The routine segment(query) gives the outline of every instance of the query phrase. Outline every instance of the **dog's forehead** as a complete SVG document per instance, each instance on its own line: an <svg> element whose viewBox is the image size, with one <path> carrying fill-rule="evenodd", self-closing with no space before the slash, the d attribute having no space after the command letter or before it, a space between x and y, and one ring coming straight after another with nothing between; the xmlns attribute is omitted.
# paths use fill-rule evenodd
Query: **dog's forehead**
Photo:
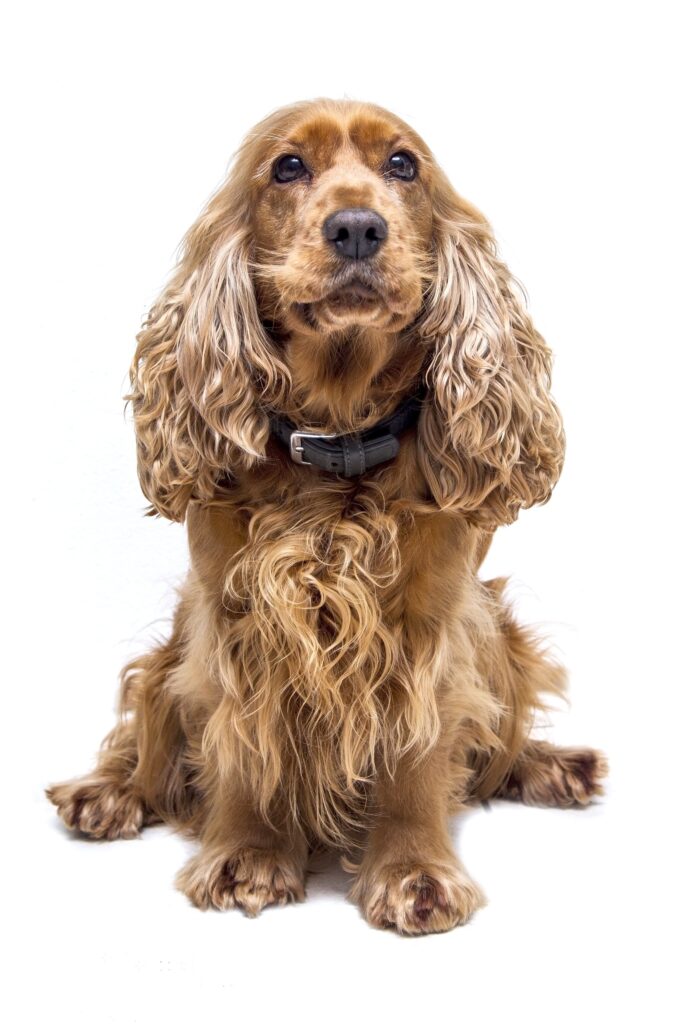
<svg viewBox="0 0 682 1024"><path fill-rule="evenodd" d="M420 151L424 149L423 144L409 127L390 115L374 111L350 110L345 116L320 112L313 116L308 116L292 127L288 137L291 144L319 168L331 166L342 152L349 152L371 166L381 163L397 146L409 146Z"/></svg>

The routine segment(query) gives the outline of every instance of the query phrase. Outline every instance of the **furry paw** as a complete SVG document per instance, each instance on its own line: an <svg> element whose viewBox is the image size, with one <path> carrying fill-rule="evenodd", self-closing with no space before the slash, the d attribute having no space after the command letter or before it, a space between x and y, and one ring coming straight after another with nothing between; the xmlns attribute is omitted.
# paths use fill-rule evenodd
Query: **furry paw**
<svg viewBox="0 0 682 1024"><path fill-rule="evenodd" d="M388 865L371 872L369 878L360 875L350 895L357 899L369 923L378 928L395 928L400 934L415 935L446 931L465 923L485 901L480 890L461 868L454 865Z"/></svg>
<svg viewBox="0 0 682 1024"><path fill-rule="evenodd" d="M527 752L521 756L500 795L510 799L516 799L530 805L564 808L588 805L595 796L603 795L602 783L608 772L608 763L603 754L590 748L572 747L556 747L548 743L537 742L528 744Z"/></svg>
<svg viewBox="0 0 682 1024"><path fill-rule="evenodd" d="M79 831L93 838L109 840L135 838L144 824L144 806L140 798L125 788L103 779L86 778L55 785L46 790L46 795L57 808L60 818L69 829Z"/></svg>
<svg viewBox="0 0 682 1024"><path fill-rule="evenodd" d="M265 906L300 901L305 897L302 871L292 856L281 851L244 848L227 857L222 853L218 855L201 852L188 863L178 876L177 885L198 908L205 910L211 908L223 910L238 906L250 917L256 917Z"/></svg>

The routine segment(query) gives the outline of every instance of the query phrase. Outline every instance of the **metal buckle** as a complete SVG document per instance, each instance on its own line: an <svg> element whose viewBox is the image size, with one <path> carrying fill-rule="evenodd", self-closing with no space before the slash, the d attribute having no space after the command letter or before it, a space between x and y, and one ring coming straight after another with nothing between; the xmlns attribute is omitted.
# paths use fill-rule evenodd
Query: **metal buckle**
<svg viewBox="0 0 682 1024"><path fill-rule="evenodd" d="M295 462L302 465L313 465L309 461L305 460L303 456L304 450L302 440L307 438L318 440L333 440L341 436L337 434L328 434L328 435L296 431L291 434L289 445L291 458Z"/></svg>

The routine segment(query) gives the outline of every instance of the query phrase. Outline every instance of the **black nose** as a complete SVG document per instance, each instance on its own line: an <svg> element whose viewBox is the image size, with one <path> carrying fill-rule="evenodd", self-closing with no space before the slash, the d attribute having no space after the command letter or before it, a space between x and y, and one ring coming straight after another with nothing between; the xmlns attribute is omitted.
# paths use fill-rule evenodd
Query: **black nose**
<svg viewBox="0 0 682 1024"><path fill-rule="evenodd" d="M325 221L323 227L324 236L342 255L351 259L361 259L373 256L387 236L388 227L384 219L375 211L365 208L351 208L334 212Z"/></svg>

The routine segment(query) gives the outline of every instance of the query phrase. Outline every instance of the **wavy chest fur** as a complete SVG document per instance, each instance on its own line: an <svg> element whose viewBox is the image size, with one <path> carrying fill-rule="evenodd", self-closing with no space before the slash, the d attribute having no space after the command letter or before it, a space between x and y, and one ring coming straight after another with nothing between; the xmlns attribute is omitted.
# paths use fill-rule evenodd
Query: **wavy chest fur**
<svg viewBox="0 0 682 1024"><path fill-rule="evenodd" d="M279 812L304 823L322 840L337 841L365 813L372 780L381 766L389 768L407 751L425 751L438 735L437 687L445 672L448 647L442 606L429 613L430 598L418 592L436 566L422 564L435 545L420 545L416 536L425 526L399 506L385 505L378 488L366 485L343 495L337 486L321 486L315 490L292 491L238 510L242 531L214 581L232 618L230 629L221 631L216 670L228 704L235 765L258 791L262 811L270 816ZM432 598L436 604L456 602L455 588L450 585Z"/></svg>

